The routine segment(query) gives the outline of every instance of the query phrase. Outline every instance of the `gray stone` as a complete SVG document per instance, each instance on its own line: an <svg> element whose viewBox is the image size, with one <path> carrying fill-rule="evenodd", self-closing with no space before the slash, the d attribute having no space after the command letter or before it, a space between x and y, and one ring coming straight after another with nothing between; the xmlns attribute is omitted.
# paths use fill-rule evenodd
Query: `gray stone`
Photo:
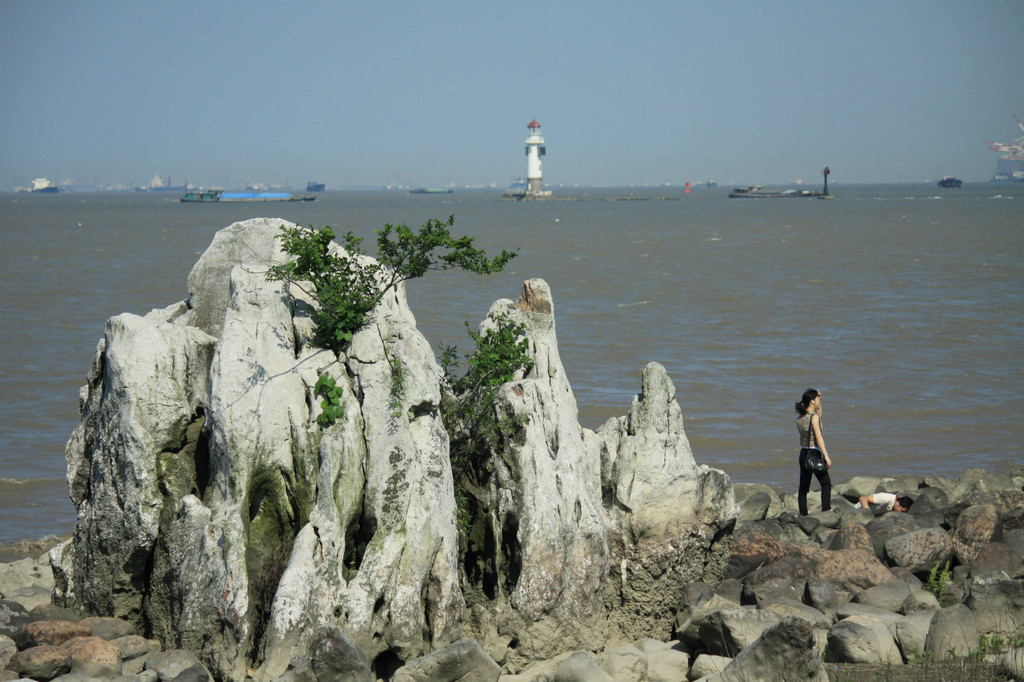
<svg viewBox="0 0 1024 682"><path fill-rule="evenodd" d="M688 676L688 680L695 680L707 677L722 672L728 664L732 661L732 657L718 656L702 653L694 661Z"/></svg>
<svg viewBox="0 0 1024 682"><path fill-rule="evenodd" d="M30 610L39 605L49 603L51 599L52 590L41 586L31 586L4 593L5 597L9 600L18 602Z"/></svg>
<svg viewBox="0 0 1024 682"><path fill-rule="evenodd" d="M866 616L851 616L836 623L829 632L824 657L824 661L842 663L863 663L900 665L903 661L895 641L886 624L881 620Z"/></svg>
<svg viewBox="0 0 1024 682"><path fill-rule="evenodd" d="M713 612L699 623L700 638L709 653L722 656L735 656L745 647L754 642L766 630L782 621L784 617L769 611L746 609L731 609Z"/></svg>
<svg viewBox="0 0 1024 682"><path fill-rule="evenodd" d="M941 488L935 487L928 487L918 491L913 505L909 513L927 527L937 527L945 524L945 511L949 505L949 494Z"/></svg>
<svg viewBox="0 0 1024 682"><path fill-rule="evenodd" d="M867 618L890 624L897 622L902 619L902 615L872 606L851 602L840 606L837 610L837 615L840 620L856 616L857 617Z"/></svg>
<svg viewBox="0 0 1024 682"><path fill-rule="evenodd" d="M207 670L200 664L195 664L178 673L175 677L171 678L170 682L206 682L211 679Z"/></svg>
<svg viewBox="0 0 1024 682"><path fill-rule="evenodd" d="M106 640L113 640L118 638L136 634L136 629L132 624L122 619L115 618L95 617L89 617L81 620L80 623L89 627L93 635Z"/></svg>
<svg viewBox="0 0 1024 682"><path fill-rule="evenodd" d="M55 584L54 578L48 562L42 562L33 558L27 558L7 563L0 563L0 594L5 599L16 601L30 609L36 604L26 605L19 595L32 595L41 591L48 593L52 590Z"/></svg>
<svg viewBox="0 0 1024 682"><path fill-rule="evenodd" d="M894 613L899 612L911 594L910 588L904 582L893 582L879 585L863 590L854 596L852 601Z"/></svg>
<svg viewBox="0 0 1024 682"><path fill-rule="evenodd" d="M44 603L36 606L29 611L29 615L32 622L48 620L59 620L73 622L78 622L82 619L81 615L69 609L64 608L51 603Z"/></svg>
<svg viewBox="0 0 1024 682"><path fill-rule="evenodd" d="M656 650L643 650L647 659L647 677L650 682L677 682L685 678L689 669L690 656L687 652L674 648L665 648Z"/></svg>
<svg viewBox="0 0 1024 682"><path fill-rule="evenodd" d="M1018 578L1024 576L1024 563L1010 545L1000 542L991 542L982 546L970 567L970 577L975 579L984 578Z"/></svg>
<svg viewBox="0 0 1024 682"><path fill-rule="evenodd" d="M316 675L312 667L312 659L308 656L295 656L289 663L287 668L280 676L273 679L272 682L318 682Z"/></svg>
<svg viewBox="0 0 1024 682"><path fill-rule="evenodd" d="M410 662L397 670L392 678L392 682L496 682L501 674L501 668L489 657L475 640L464 638L442 649Z"/></svg>
<svg viewBox="0 0 1024 682"><path fill-rule="evenodd" d="M958 480L951 496L956 501L965 500L975 494L993 491L1011 490L1015 488L1011 477L1001 472L990 472L980 468L970 468L963 473Z"/></svg>
<svg viewBox="0 0 1024 682"><path fill-rule="evenodd" d="M743 584L741 581L734 579L726 579L721 581L714 591L716 595L733 602L738 605L742 602Z"/></svg>
<svg viewBox="0 0 1024 682"><path fill-rule="evenodd" d="M159 675L160 680L173 680L186 671L202 665L194 653L181 649L171 649L166 651L153 654L147 659L145 670L154 671ZM205 679L212 682L212 678L207 671Z"/></svg>
<svg viewBox="0 0 1024 682"><path fill-rule="evenodd" d="M849 601L852 597L851 593L841 589L839 585L830 581L814 578L807 581L803 600L809 605L825 613L834 613L839 606Z"/></svg>
<svg viewBox="0 0 1024 682"><path fill-rule="evenodd" d="M10 660L18 650L14 640L4 635L0 635L0 670L4 669Z"/></svg>
<svg viewBox="0 0 1024 682"><path fill-rule="evenodd" d="M767 492L759 491L743 499L739 504L739 514L737 520L738 522L749 521L757 521L765 518L772 504L772 496Z"/></svg>
<svg viewBox="0 0 1024 682"><path fill-rule="evenodd" d="M648 660L646 655L635 647L626 645L615 649L605 654L601 666L616 682L646 682L648 678Z"/></svg>
<svg viewBox="0 0 1024 682"><path fill-rule="evenodd" d="M909 661L913 660L914 656L924 654L926 641L931 622L937 610L937 605L935 610L909 612L904 618L891 625L890 629L894 632L896 640L905 659Z"/></svg>
<svg viewBox="0 0 1024 682"><path fill-rule="evenodd" d="M833 490L835 495L842 495L851 498L856 502L859 497L871 495L877 492L884 492L883 478L870 476L854 476L845 483L841 483L834 486Z"/></svg>
<svg viewBox="0 0 1024 682"><path fill-rule="evenodd" d="M149 640L137 635L128 635L110 640L111 644L117 647L123 660L135 659L158 650L153 648L153 644Z"/></svg>
<svg viewBox="0 0 1024 682"><path fill-rule="evenodd" d="M978 631L974 614L967 606L960 604L936 611L931 621L925 644L925 651L934 656L936 660L943 660L948 657L965 657L978 646Z"/></svg>
<svg viewBox="0 0 1024 682"><path fill-rule="evenodd" d="M763 493L769 497L770 501L769 506L762 518L779 516L778 515L782 510L782 503L778 493L773 487L767 484L759 483L734 483L735 496L738 503L758 493Z"/></svg>
<svg viewBox="0 0 1024 682"><path fill-rule="evenodd" d="M907 568L896 566L890 568L891 573L900 581L907 585L912 590L922 589L924 584L920 578L918 578L916 574Z"/></svg>
<svg viewBox="0 0 1024 682"><path fill-rule="evenodd" d="M780 599L760 606L761 609L777 614L782 617L794 617L807 621L813 628L827 630L834 623L828 615L817 609L795 600Z"/></svg>
<svg viewBox="0 0 1024 682"><path fill-rule="evenodd" d="M0 600L0 635L8 637L16 640L21 631L32 621L26 608L20 603L8 600Z"/></svg>
<svg viewBox="0 0 1024 682"><path fill-rule="evenodd" d="M689 645L694 646L701 645L700 625L706 617L715 612L740 608L739 603L715 594L710 600L700 602L696 607L686 603L677 610L673 630L678 638Z"/></svg>
<svg viewBox="0 0 1024 682"><path fill-rule="evenodd" d="M748 582L744 587L743 598L744 603L753 603L760 607L767 603L785 600L799 601L805 584L801 581L796 585L784 578L778 577L755 583Z"/></svg>
<svg viewBox="0 0 1024 682"><path fill-rule="evenodd" d="M374 677L370 670L369 662L364 652L340 628L333 626L322 626L310 649L313 670L318 680L330 680L340 682L374 682Z"/></svg>
<svg viewBox="0 0 1024 682"><path fill-rule="evenodd" d="M1003 542L1010 546L1019 557L1024 559L1024 530L1015 529L1007 530L1004 525Z"/></svg>
<svg viewBox="0 0 1024 682"><path fill-rule="evenodd" d="M576 652L560 662L555 670L553 682L617 682L614 678L601 668L598 660L591 654L587 652Z"/></svg>
<svg viewBox="0 0 1024 682"><path fill-rule="evenodd" d="M1024 631L1024 580L1020 579L991 578L971 581L964 603L972 612L978 632L988 634L999 634L1007 637Z"/></svg>
<svg viewBox="0 0 1024 682"><path fill-rule="evenodd" d="M818 652L812 627L808 622L797 618L787 618L765 631L753 642L742 650L721 672L704 678L708 682L744 682L748 680L782 681L807 680L813 682L828 682L828 676Z"/></svg>
<svg viewBox="0 0 1024 682"><path fill-rule="evenodd" d="M933 611L938 610L941 606L935 596L930 592L923 589L914 589L900 607L899 612L905 614L920 611Z"/></svg>
<svg viewBox="0 0 1024 682"><path fill-rule="evenodd" d="M110 682L158 682L159 676L157 672L152 670L144 670L137 673L130 674L126 674L113 678Z"/></svg>

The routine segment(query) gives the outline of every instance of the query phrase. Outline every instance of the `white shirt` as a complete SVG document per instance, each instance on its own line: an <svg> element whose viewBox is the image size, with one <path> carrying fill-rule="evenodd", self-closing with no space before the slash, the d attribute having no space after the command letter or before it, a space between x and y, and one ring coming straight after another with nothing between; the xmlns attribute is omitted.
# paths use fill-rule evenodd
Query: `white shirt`
<svg viewBox="0 0 1024 682"><path fill-rule="evenodd" d="M897 498L896 494L881 492L877 492L870 496L873 501L869 506L873 509L877 509L884 508L889 511L893 510ZM858 502L855 508L862 508L862 505Z"/></svg>

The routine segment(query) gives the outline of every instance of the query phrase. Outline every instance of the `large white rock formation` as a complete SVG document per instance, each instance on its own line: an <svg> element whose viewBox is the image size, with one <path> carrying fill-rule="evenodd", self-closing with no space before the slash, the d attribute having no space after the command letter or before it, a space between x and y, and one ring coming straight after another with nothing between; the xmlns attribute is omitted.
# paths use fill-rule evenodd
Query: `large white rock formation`
<svg viewBox="0 0 1024 682"><path fill-rule="evenodd" d="M408 307L402 287L388 294L342 356L312 346L311 301L300 288L266 280L267 268L285 258L276 237L284 220L256 219L221 229L188 278L190 299L143 316L125 314L109 319L81 397L81 420L67 446L69 488L78 516L73 538L52 553L58 603L93 613L129 618L168 645L196 650L220 678L241 680L250 666L265 680L280 675L293 655L304 654L320 626L339 626L381 672L471 635L509 670L575 648L599 648L609 639L666 634L685 582L719 574L727 547L717 540L739 513L724 473L694 464L671 382L660 365L649 365L630 413L592 433L578 424L576 403L558 353L551 294L543 280L529 280L519 301L498 300L481 327L484 334L500 313L524 324L535 368L500 388L496 411L523 424L518 435L492 454L490 474L477 493L486 503L471 536L460 541L447 433L440 418L440 370ZM326 373L342 388L343 417L325 428L315 421L322 408L313 386Z"/></svg>

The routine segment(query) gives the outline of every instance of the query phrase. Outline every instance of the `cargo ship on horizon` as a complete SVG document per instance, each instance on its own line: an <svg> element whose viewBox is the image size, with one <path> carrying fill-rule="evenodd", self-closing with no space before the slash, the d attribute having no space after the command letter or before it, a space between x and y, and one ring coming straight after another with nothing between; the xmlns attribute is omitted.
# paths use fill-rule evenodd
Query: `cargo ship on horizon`
<svg viewBox="0 0 1024 682"><path fill-rule="evenodd" d="M21 193L42 193L49 194L62 192L61 187L46 178L34 178L31 187L18 187L14 189Z"/></svg>
<svg viewBox="0 0 1024 682"><path fill-rule="evenodd" d="M997 162L996 170L991 181L996 182L1024 182L1024 134L1007 143L999 143L986 141L989 150L1003 153L1003 155ZM1015 120L1019 128L1024 132L1024 125L1018 117L1014 115Z"/></svg>
<svg viewBox="0 0 1024 682"><path fill-rule="evenodd" d="M171 185L171 176L163 177L157 174L146 186L134 187L135 191L143 192L156 191L187 191L187 179L185 184L178 186Z"/></svg>

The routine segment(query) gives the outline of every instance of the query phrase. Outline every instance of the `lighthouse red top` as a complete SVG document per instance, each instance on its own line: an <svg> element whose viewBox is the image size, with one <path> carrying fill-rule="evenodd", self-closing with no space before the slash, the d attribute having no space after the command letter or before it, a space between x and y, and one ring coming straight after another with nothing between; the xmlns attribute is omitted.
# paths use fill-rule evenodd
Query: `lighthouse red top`
<svg viewBox="0 0 1024 682"><path fill-rule="evenodd" d="M535 120L537 119L533 119L528 125L529 130L530 129L537 129L541 127L541 125Z"/></svg>

